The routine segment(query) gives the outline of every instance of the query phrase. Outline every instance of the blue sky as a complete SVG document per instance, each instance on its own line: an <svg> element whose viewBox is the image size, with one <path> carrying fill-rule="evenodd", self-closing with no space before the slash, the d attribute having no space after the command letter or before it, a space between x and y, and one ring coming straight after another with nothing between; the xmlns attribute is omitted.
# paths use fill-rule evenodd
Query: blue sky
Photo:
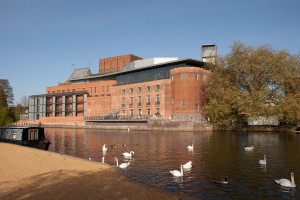
<svg viewBox="0 0 300 200"><path fill-rule="evenodd" d="M93 73L98 73L98 59L127 54L133 54L144 58L161 57L172 57L201 59L200 50L201 45L215 43L218 47L218 52L222 57L230 52L230 48L234 41L239 41L249 45L257 46L266 44L277 50L284 49L295 55L300 52L300 0L157 0L67 0L0 0L0 79L8 79L13 89L16 103L20 102L20 97L46 93L46 86L54 86L65 81L75 68L90 67Z"/></svg>

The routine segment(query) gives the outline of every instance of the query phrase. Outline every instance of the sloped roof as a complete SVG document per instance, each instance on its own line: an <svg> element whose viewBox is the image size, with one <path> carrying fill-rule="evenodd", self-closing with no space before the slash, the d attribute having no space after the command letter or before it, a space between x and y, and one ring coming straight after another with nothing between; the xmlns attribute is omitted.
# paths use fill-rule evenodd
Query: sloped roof
<svg viewBox="0 0 300 200"><path fill-rule="evenodd" d="M74 69L74 70L67 80L65 81L67 82L71 80L84 78L87 77L91 76L92 74L91 70L89 69L91 68L82 68L78 69Z"/></svg>

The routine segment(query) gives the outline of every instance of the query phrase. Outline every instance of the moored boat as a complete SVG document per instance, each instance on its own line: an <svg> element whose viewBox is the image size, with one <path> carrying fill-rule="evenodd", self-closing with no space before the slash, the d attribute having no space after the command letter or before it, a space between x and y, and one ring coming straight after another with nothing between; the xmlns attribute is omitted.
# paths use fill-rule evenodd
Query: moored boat
<svg viewBox="0 0 300 200"><path fill-rule="evenodd" d="M49 140L45 137L44 128L42 127L0 127L0 141L17 144L45 150L48 150L50 144Z"/></svg>

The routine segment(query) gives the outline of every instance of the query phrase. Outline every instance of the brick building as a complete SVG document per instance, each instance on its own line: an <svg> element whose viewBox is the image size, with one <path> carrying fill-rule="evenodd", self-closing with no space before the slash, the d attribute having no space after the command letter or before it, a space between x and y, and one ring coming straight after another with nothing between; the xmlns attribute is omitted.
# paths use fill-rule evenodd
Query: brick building
<svg viewBox="0 0 300 200"><path fill-rule="evenodd" d="M98 73L93 74L89 68L75 69L66 81L55 86L47 87L46 94L40 95L34 95L29 97L29 120L37 120L43 123L53 123L84 124L86 119L109 117L127 118L134 117L158 117L166 119L191 118L199 120L206 120L202 109L204 100L203 98L204 86L211 71L204 69L204 62L192 59L166 58L159 58L143 59L134 55L123 55L99 60L99 69Z"/></svg>

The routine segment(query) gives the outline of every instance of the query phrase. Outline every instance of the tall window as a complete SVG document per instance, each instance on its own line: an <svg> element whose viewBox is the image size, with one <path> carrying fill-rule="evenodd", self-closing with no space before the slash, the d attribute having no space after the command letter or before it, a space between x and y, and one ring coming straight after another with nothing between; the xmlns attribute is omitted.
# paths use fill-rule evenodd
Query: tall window
<svg viewBox="0 0 300 200"><path fill-rule="evenodd" d="M130 88L130 93L133 93L133 88Z"/></svg>
<svg viewBox="0 0 300 200"><path fill-rule="evenodd" d="M156 96L156 105L159 105L160 103L160 95L158 93Z"/></svg>
<svg viewBox="0 0 300 200"><path fill-rule="evenodd" d="M171 81L174 81L174 77L175 76L171 75Z"/></svg>
<svg viewBox="0 0 300 200"><path fill-rule="evenodd" d="M133 106L133 97L130 97L130 106Z"/></svg>
<svg viewBox="0 0 300 200"><path fill-rule="evenodd" d="M147 115L150 116L151 114L151 113L150 109L147 109Z"/></svg>
<svg viewBox="0 0 300 200"><path fill-rule="evenodd" d="M199 80L199 74L197 72L195 75L195 79L198 80Z"/></svg>
<svg viewBox="0 0 300 200"><path fill-rule="evenodd" d="M150 105L151 100L151 96L149 95L147 95L147 97L146 101L147 105Z"/></svg>
<svg viewBox="0 0 300 200"><path fill-rule="evenodd" d="M134 114L133 109L130 109L130 116L133 116Z"/></svg>
<svg viewBox="0 0 300 200"><path fill-rule="evenodd" d="M199 104L195 104L195 109L198 110L199 110Z"/></svg>
<svg viewBox="0 0 300 200"><path fill-rule="evenodd" d="M142 87L138 87L138 92L141 92L142 91Z"/></svg>
<svg viewBox="0 0 300 200"><path fill-rule="evenodd" d="M147 91L150 91L151 90L151 86L147 86Z"/></svg>
<svg viewBox="0 0 300 200"><path fill-rule="evenodd" d="M126 90L124 89L122 89L122 94L126 94Z"/></svg>

